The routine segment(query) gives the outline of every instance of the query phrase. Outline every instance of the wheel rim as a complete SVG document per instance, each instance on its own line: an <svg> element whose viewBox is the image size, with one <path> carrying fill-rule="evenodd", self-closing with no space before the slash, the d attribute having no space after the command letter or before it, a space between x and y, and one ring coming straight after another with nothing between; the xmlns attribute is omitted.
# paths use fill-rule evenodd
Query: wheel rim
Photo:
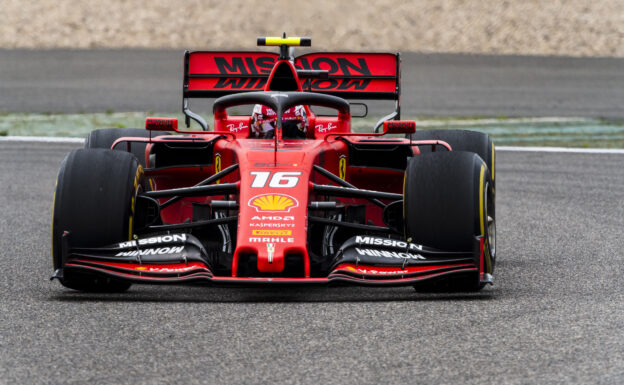
<svg viewBox="0 0 624 385"><path fill-rule="evenodd" d="M495 218L489 215L494 211L490 208L490 204L494 205L494 202L490 195L489 183L486 183L485 205L487 212L487 240L490 251L491 257L495 259L496 253L496 223Z"/></svg>

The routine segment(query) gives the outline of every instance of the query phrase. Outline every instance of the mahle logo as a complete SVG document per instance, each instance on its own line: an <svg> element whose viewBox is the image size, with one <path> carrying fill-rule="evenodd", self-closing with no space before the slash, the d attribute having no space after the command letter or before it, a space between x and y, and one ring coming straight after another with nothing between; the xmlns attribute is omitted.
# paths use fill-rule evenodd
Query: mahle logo
<svg viewBox="0 0 624 385"><path fill-rule="evenodd" d="M296 199L287 195L279 194L263 194L251 198L249 202L249 206L254 207L257 212L289 212L293 207L298 207L298 203Z"/></svg>

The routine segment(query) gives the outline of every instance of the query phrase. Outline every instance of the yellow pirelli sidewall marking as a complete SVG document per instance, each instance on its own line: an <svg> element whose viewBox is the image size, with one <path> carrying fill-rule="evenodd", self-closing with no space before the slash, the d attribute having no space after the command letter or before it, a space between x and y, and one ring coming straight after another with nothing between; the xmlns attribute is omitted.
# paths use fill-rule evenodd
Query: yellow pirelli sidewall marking
<svg viewBox="0 0 624 385"><path fill-rule="evenodd" d="M484 191L485 183L484 185L485 169L486 171L485 164L482 164L480 172L479 193L479 206L480 214L479 212L480 226L481 236L485 237L485 224L486 219L484 213ZM487 238L484 238L484 252L486 268L485 271L492 274L492 268L491 257L489 249L489 243Z"/></svg>
<svg viewBox="0 0 624 385"><path fill-rule="evenodd" d="M406 201L405 197L406 179L407 172L404 173L403 188L403 192L402 190L403 196L403 216L405 219L406 214L405 207L405 201Z"/></svg>
<svg viewBox="0 0 624 385"><path fill-rule="evenodd" d="M216 154L215 157L215 174L221 171L221 156L220 154ZM216 184L220 184L220 179L215 182Z"/></svg>
<svg viewBox="0 0 624 385"><path fill-rule="evenodd" d="M481 235L483 236L485 235L484 218L484 204L483 200L484 196L484 183L485 169L485 165L482 165L481 168L480 172L479 193L479 198L480 220L480 227Z"/></svg>
<svg viewBox="0 0 624 385"><path fill-rule="evenodd" d="M143 169L140 164L137 169L136 174L134 180L134 188L132 197L131 202L131 214L129 218L128 240L132 240L133 230L133 219L135 212L135 202L136 196L138 189L138 184L140 177L143 173Z"/></svg>
<svg viewBox="0 0 624 385"><path fill-rule="evenodd" d="M491 172L492 180L493 182L495 178L495 149L493 141L492 143L492 168Z"/></svg>
<svg viewBox="0 0 624 385"><path fill-rule="evenodd" d="M268 46L277 46L282 45L295 46L299 46L300 44L301 39L298 37L283 38L279 37L266 37L265 40L265 45Z"/></svg>

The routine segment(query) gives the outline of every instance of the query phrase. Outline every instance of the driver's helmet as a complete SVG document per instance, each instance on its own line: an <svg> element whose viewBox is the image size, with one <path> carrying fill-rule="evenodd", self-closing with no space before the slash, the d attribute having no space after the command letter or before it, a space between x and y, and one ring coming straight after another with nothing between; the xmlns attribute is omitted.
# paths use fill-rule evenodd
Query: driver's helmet
<svg viewBox="0 0 624 385"><path fill-rule="evenodd" d="M252 117L252 131L256 137L264 137L266 133L275 129L276 121L276 114L270 107L258 104L254 106ZM301 136L305 136L308 124L307 115L305 109L301 104L290 108L283 113L282 118L282 126L284 130L284 133L293 129L300 131Z"/></svg>

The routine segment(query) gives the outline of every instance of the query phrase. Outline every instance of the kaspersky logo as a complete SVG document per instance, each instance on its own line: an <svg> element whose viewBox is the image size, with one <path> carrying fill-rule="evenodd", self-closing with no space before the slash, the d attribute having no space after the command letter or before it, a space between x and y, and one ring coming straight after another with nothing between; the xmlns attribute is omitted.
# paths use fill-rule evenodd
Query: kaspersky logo
<svg viewBox="0 0 624 385"><path fill-rule="evenodd" d="M290 196L282 194L265 194L261 195L258 195L250 199L248 205L251 207L255 208L257 212L289 212L293 207L298 207L298 203L296 199Z"/></svg>

